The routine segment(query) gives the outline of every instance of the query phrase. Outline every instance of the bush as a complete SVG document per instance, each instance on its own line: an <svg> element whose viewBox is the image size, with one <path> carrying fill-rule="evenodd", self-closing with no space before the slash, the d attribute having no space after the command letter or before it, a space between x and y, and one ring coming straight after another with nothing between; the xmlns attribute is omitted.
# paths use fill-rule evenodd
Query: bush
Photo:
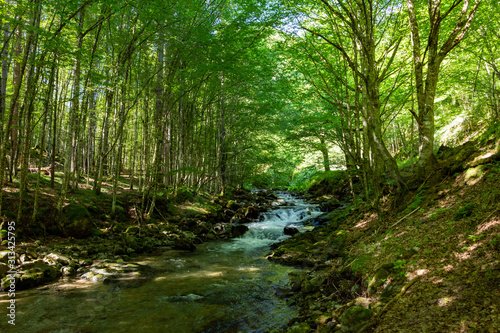
<svg viewBox="0 0 500 333"><path fill-rule="evenodd" d="M313 168L308 168L298 172L293 175L293 179L291 180L289 185L288 190L297 192L302 193L308 190L311 185L314 178L320 171Z"/></svg>
<svg viewBox="0 0 500 333"><path fill-rule="evenodd" d="M337 171L320 172L314 175L311 183L307 191L312 194L316 196L320 196L326 194L332 194L336 188L341 187L347 179L347 175L346 171L340 170L335 170Z"/></svg>

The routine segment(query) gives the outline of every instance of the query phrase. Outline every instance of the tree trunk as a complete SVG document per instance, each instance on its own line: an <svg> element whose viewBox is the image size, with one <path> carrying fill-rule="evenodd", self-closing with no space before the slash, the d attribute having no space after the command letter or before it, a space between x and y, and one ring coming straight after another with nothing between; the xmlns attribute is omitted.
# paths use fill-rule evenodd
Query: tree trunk
<svg viewBox="0 0 500 333"><path fill-rule="evenodd" d="M419 130L419 150L420 158L417 167L417 178L422 181L433 169L437 161L434 155L434 103L439 75L440 66L446 55L462 41L468 31L481 0L476 0L475 4L472 9L468 0L464 2L456 23L451 32L439 48L439 39L444 40L440 34L441 25L448 15L457 8L460 1L454 1L452 7L445 13L441 15L441 0L428 0L429 32L426 48L422 48L420 37L420 30L416 15L415 0L407 0L407 4L411 33L411 38L413 54L413 61L417 95L418 115L412 110L413 115L417 121ZM425 49L428 54L426 75L424 80L424 60L421 54L421 49Z"/></svg>
<svg viewBox="0 0 500 333"><path fill-rule="evenodd" d="M326 144L324 136L320 135L319 140L320 138L320 149L322 153L323 157L323 163L325 171L326 172L332 171L330 169L329 155L328 148Z"/></svg>
<svg viewBox="0 0 500 333"><path fill-rule="evenodd" d="M73 93L68 119L68 126L65 141L66 147L65 147L64 170L63 181L57 207L58 212L61 213L67 196L72 170L74 151L74 139L77 113L79 112L80 104L80 87L81 65L81 57L77 56L75 60L74 72ZM79 26L77 38L77 50L81 50L83 43L83 28L85 16L85 12L83 8L79 14Z"/></svg>

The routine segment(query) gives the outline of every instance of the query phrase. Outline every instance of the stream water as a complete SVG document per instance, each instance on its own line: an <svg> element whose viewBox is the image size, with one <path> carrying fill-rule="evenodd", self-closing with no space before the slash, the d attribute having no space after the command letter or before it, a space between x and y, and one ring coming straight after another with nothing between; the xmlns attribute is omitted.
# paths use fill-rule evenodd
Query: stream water
<svg viewBox="0 0 500 333"><path fill-rule="evenodd" d="M300 225L301 221L319 214L316 208L286 194L280 194L280 201L292 202L295 206L279 207L263 214L263 221L249 224L249 230L242 238L201 244L195 252L168 251L156 256L142 256L134 258L134 262L154 267L155 276L135 288L122 288L80 279L61 280L57 283L31 290L16 293L16 326L7 324L8 316L2 315L0 319L0 332L135 332L170 332L175 333L214 332L266 332L283 325L298 314L297 309L287 306L284 299L279 296L279 291L288 281L288 274L293 268L277 265L265 259L270 244L286 238L283 234L283 227L292 224ZM0 314L5 314L8 300L6 292L0 295Z"/></svg>

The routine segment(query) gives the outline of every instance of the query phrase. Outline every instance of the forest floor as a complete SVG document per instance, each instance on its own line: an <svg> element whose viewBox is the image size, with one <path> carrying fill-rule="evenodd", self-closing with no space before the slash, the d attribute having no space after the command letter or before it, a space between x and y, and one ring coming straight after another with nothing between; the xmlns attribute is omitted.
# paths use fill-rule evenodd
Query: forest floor
<svg viewBox="0 0 500 333"><path fill-rule="evenodd" d="M301 307L301 316L291 323L288 332L330 332L341 331L386 333L393 332L500 332L500 144L496 138L481 143L469 142L453 149L442 147L438 153L439 165L423 184L408 178L409 190L403 198L390 194L383 198L383 215L380 220L375 212L360 204L334 210L328 216L328 223L309 232L297 235L277 246L269 259L305 268L304 273L291 277L292 290L288 296L290 302ZM346 185L339 184L334 193L345 193ZM314 190L315 196L322 195L320 183Z"/></svg>

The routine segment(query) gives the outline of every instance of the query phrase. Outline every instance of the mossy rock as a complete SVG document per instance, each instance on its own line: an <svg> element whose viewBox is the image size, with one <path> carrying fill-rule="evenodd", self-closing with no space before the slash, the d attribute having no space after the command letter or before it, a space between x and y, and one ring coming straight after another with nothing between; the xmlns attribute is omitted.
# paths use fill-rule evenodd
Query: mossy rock
<svg viewBox="0 0 500 333"><path fill-rule="evenodd" d="M179 203L183 203L187 201L191 201L194 199L195 195L193 190L187 188L181 187L177 189L174 194L174 198L175 202Z"/></svg>
<svg viewBox="0 0 500 333"><path fill-rule="evenodd" d="M368 295L372 295L376 293L378 288L384 283L391 273L392 269L392 267L380 267L377 271L375 275L370 282L368 286Z"/></svg>
<svg viewBox="0 0 500 333"><path fill-rule="evenodd" d="M84 238L90 236L93 228L93 224L89 213L86 208L80 205L76 204L70 204L63 208L63 213L65 217L64 229L67 236L78 238Z"/></svg>
<svg viewBox="0 0 500 333"><path fill-rule="evenodd" d="M249 229L247 226L243 225L233 225L231 228L231 233L232 237L240 237L244 235Z"/></svg>
<svg viewBox="0 0 500 333"><path fill-rule="evenodd" d="M127 213L124 207L120 205L116 204L114 213L111 215L115 218L120 221L126 221L127 219Z"/></svg>
<svg viewBox="0 0 500 333"><path fill-rule="evenodd" d="M74 204L72 203L70 204L69 204L63 208L63 212L65 216L68 220L72 221L84 218L90 218L90 214L84 206L78 204Z"/></svg>
<svg viewBox="0 0 500 333"><path fill-rule="evenodd" d="M357 332L370 320L373 315L373 311L365 308L361 306L353 306L344 311L342 315L340 316L339 320L342 326L342 332Z"/></svg>
<svg viewBox="0 0 500 333"><path fill-rule="evenodd" d="M55 281L60 275L60 273L56 267L41 263L39 263L33 268L29 269L21 276L19 278L16 283L16 287L20 290L28 289L36 287L43 284Z"/></svg>
<svg viewBox="0 0 500 333"><path fill-rule="evenodd" d="M286 332L289 333L307 333L312 332L312 330L308 323L303 322L294 325Z"/></svg>

